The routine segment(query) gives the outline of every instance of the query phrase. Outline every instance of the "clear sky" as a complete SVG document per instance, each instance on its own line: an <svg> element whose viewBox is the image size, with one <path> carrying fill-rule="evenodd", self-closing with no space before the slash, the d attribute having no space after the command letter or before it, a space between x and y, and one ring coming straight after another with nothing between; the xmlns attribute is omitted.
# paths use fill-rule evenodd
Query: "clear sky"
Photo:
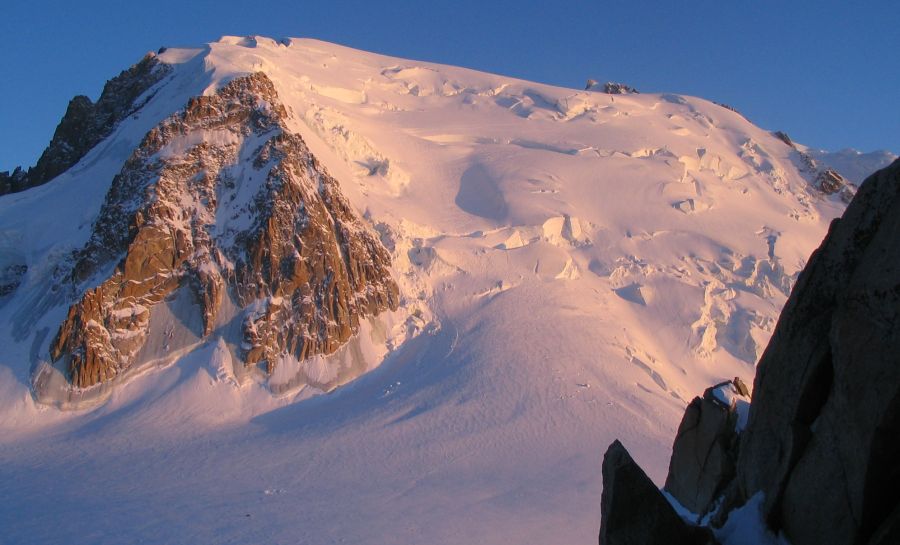
<svg viewBox="0 0 900 545"><path fill-rule="evenodd" d="M96 100L104 82L160 46L200 45L226 34L311 37L389 55L456 65L569 87L582 87L587 78L625 82L645 92L670 92L699 96L733 106L762 128L786 130L797 142L830 150L852 147L866 151L885 149L900 153L900 0L743 0L493 1L489 0L415 1L148 0L87 1L6 0L0 14L0 69L0 170L33 163L47 144L71 96L85 94Z"/></svg>

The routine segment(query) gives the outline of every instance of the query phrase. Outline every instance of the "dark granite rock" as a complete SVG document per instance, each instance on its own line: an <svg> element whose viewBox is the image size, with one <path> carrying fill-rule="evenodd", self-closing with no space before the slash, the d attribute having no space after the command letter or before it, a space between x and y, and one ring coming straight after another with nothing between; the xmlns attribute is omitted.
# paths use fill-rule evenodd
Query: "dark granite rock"
<svg viewBox="0 0 900 545"><path fill-rule="evenodd" d="M868 545L895 545L900 543L900 504L894 510L876 530L873 535L873 537L869 540Z"/></svg>
<svg viewBox="0 0 900 545"><path fill-rule="evenodd" d="M790 296L769 343L758 365L748 423L737 442L727 408L710 389L689 405L675 442L667 488L684 506L699 512L710 509L711 498L721 497L710 523L721 527L731 511L759 493L763 493L762 515L770 531L783 533L794 545L886 545L900 542L900 399L900 160L867 178L841 219L834 221L820 248L814 252ZM744 384L733 381L734 393L748 393ZM642 535L643 542L654 543L655 536ZM737 447L736 472L731 471Z"/></svg>
<svg viewBox="0 0 900 545"><path fill-rule="evenodd" d="M701 516L707 513L734 477L737 460L739 433L737 426L739 418L736 397L748 394L745 384L736 379L737 383L725 382L707 389L702 398L697 397L687 407L675 439L666 483L664 488L686 508Z"/></svg>
<svg viewBox="0 0 900 545"><path fill-rule="evenodd" d="M614 441L605 454L602 467L603 487L601 502L601 524L599 538L600 545L694 545L715 543L712 533L707 529L690 525L681 519L649 478L633 460L623 445L618 441Z"/></svg>
<svg viewBox="0 0 900 545"><path fill-rule="evenodd" d="M749 399L751 395L748 387L739 377L735 377L731 382L738 394Z"/></svg>
<svg viewBox="0 0 900 545"><path fill-rule="evenodd" d="M764 514L772 529L783 530L794 545L863 544L882 529L900 501L900 365L900 160L866 179L842 218L834 222L822 246L815 252L799 278L758 367L748 427L741 444L738 465L738 483L744 500L761 490L765 493Z"/></svg>

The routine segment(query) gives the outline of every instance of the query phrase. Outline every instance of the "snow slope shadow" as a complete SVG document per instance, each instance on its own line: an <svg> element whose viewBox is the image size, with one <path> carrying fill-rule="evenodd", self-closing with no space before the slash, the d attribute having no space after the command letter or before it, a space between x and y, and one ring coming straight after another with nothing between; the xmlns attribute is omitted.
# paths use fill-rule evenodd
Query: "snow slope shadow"
<svg viewBox="0 0 900 545"><path fill-rule="evenodd" d="M263 426L269 433L278 434L282 433L295 434L301 427L305 433L319 433L324 436L359 420L377 421L383 419L372 417L374 412L385 412L385 425L402 420L411 413L420 414L428 411L428 406L409 407L416 402L410 398L436 382L440 382L449 370L443 364L455 347L457 331L453 325L445 323L441 328L425 332L408 341L375 369L330 393L321 395L256 416L251 420L254 424ZM395 402L399 398L404 398L402 415L393 414L398 406Z"/></svg>
<svg viewBox="0 0 900 545"><path fill-rule="evenodd" d="M498 188L495 181L485 167L479 163L475 163L466 170L461 177L459 189L455 199L455 204L461 209L470 214L497 221L501 221L507 216L508 208L504 196Z"/></svg>

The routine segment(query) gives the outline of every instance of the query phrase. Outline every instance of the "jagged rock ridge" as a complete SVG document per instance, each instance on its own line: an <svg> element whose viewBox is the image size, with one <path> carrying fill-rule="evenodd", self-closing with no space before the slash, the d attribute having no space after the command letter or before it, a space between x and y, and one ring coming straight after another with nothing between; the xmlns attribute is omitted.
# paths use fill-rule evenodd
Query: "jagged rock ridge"
<svg viewBox="0 0 900 545"><path fill-rule="evenodd" d="M219 316L228 298L241 310L241 355L246 364L263 364L269 373L285 353L299 359L333 352L353 335L363 318L398 306L398 290L389 273L390 255L363 225L339 191L338 184L311 153L300 136L285 130L285 111L270 80L261 72L232 80L213 95L193 98L185 108L149 132L115 178L92 230L91 240L75 255L69 277L73 293L84 293L70 309L50 348L52 360L63 362L73 385L86 387L110 380L136 363L135 358L147 339L152 309L182 287L190 290L202 311L202 335L208 336L227 316ZM112 272L101 279L112 264Z"/></svg>
<svg viewBox="0 0 900 545"><path fill-rule="evenodd" d="M149 52L143 59L107 82L97 102L93 103L86 95L75 96L69 103L66 111L55 131L51 141L34 166L27 170L17 167L12 174L0 171L0 195L17 192L46 183L74 165L89 151L110 134L120 121L141 107L144 103L136 104L136 100L171 71L171 66L159 62L155 54Z"/></svg>

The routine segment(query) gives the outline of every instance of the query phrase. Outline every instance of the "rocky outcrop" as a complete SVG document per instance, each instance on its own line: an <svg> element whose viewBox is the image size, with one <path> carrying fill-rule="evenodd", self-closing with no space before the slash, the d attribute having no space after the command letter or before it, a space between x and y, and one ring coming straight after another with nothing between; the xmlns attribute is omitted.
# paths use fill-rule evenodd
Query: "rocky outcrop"
<svg viewBox="0 0 900 545"><path fill-rule="evenodd" d="M744 425L749 404L749 392L739 377L707 389L701 397L694 398L687 408L675 438L667 479L664 488L686 508L701 516L708 512L735 476L738 453L739 433Z"/></svg>
<svg viewBox="0 0 900 545"><path fill-rule="evenodd" d="M390 255L358 219L334 180L308 149L301 137L285 129L286 113L270 80L261 72L233 80L212 95L192 98L186 108L149 132L112 182L89 242L74 257L68 283L80 300L72 305L51 346L51 359L64 363L73 386L86 387L110 380L130 368L147 340L153 309L180 289L190 290L200 310L204 337L226 321L240 320L242 357L247 365L260 365L271 374L281 356L289 355L300 359L333 352L358 330L361 319L398 306L398 289L390 275ZM239 316L220 316L224 307L241 309Z"/></svg>
<svg viewBox="0 0 900 545"><path fill-rule="evenodd" d="M644 472L633 460L623 445L618 441L614 441L605 453L602 468L604 485L601 500L601 525L599 539L599 545L698 545L715 543L711 532L707 529L690 525L682 520Z"/></svg>
<svg viewBox="0 0 900 545"><path fill-rule="evenodd" d="M850 182L834 170L829 168L823 169L825 170L820 171L815 180L815 185L819 190L828 195L836 193L849 184Z"/></svg>
<svg viewBox="0 0 900 545"><path fill-rule="evenodd" d="M787 145L792 148L796 149L796 145L786 132L780 131L774 131L772 134Z"/></svg>
<svg viewBox="0 0 900 545"><path fill-rule="evenodd" d="M821 192L827 195L838 194L845 203L849 203L856 194L857 186L832 168L823 167L808 153L800 149L785 132L778 131L771 133L787 145L795 150L799 159L801 172L807 173L813 186Z"/></svg>
<svg viewBox="0 0 900 545"><path fill-rule="evenodd" d="M895 154L886 150L880 150L864 153L849 148L831 152L809 148L805 152L819 164L835 170L852 183L858 185L871 173L886 167L899 157Z"/></svg>
<svg viewBox="0 0 900 545"><path fill-rule="evenodd" d="M614 82L607 82L601 85L600 83L593 79L589 79L586 84L585 90L599 91L608 94L639 94L639 91L632 87L626 84Z"/></svg>
<svg viewBox="0 0 900 545"><path fill-rule="evenodd" d="M160 63L154 53L148 53L142 60L106 83L98 101L94 104L87 96L79 95L71 100L63 117L56 129L51 141L34 166L27 170L17 167L12 174L5 172L0 173L0 195L16 192L40 185L54 178L74 165L97 144L111 133L121 120L140 108L144 104L136 102L143 94L166 75L170 70L170 66Z"/></svg>
<svg viewBox="0 0 900 545"><path fill-rule="evenodd" d="M667 487L679 501L700 513L709 510L711 489L719 510L705 519L721 525L733 510L761 494L761 516L771 532L783 534L793 545L883 545L900 539L900 379L900 160L867 178L843 216L832 224L830 231L801 274L787 302L769 344L758 364L747 425L735 444L724 412L696 399L688 409L676 440ZM730 471L717 471L723 464L696 463L711 454L733 460L733 450L715 446L722 432L727 445L738 446L736 467L729 482ZM710 413L709 431L688 440L688 430L699 429ZM620 514L606 512L602 519L611 521Z"/></svg>
<svg viewBox="0 0 900 545"><path fill-rule="evenodd" d="M836 221L800 276L758 367L748 428L742 442L737 478L744 499L762 490L765 494L764 514L773 528L783 529L794 544L866 543L900 502L900 390L900 169L898 161L867 179L841 219Z"/></svg>

